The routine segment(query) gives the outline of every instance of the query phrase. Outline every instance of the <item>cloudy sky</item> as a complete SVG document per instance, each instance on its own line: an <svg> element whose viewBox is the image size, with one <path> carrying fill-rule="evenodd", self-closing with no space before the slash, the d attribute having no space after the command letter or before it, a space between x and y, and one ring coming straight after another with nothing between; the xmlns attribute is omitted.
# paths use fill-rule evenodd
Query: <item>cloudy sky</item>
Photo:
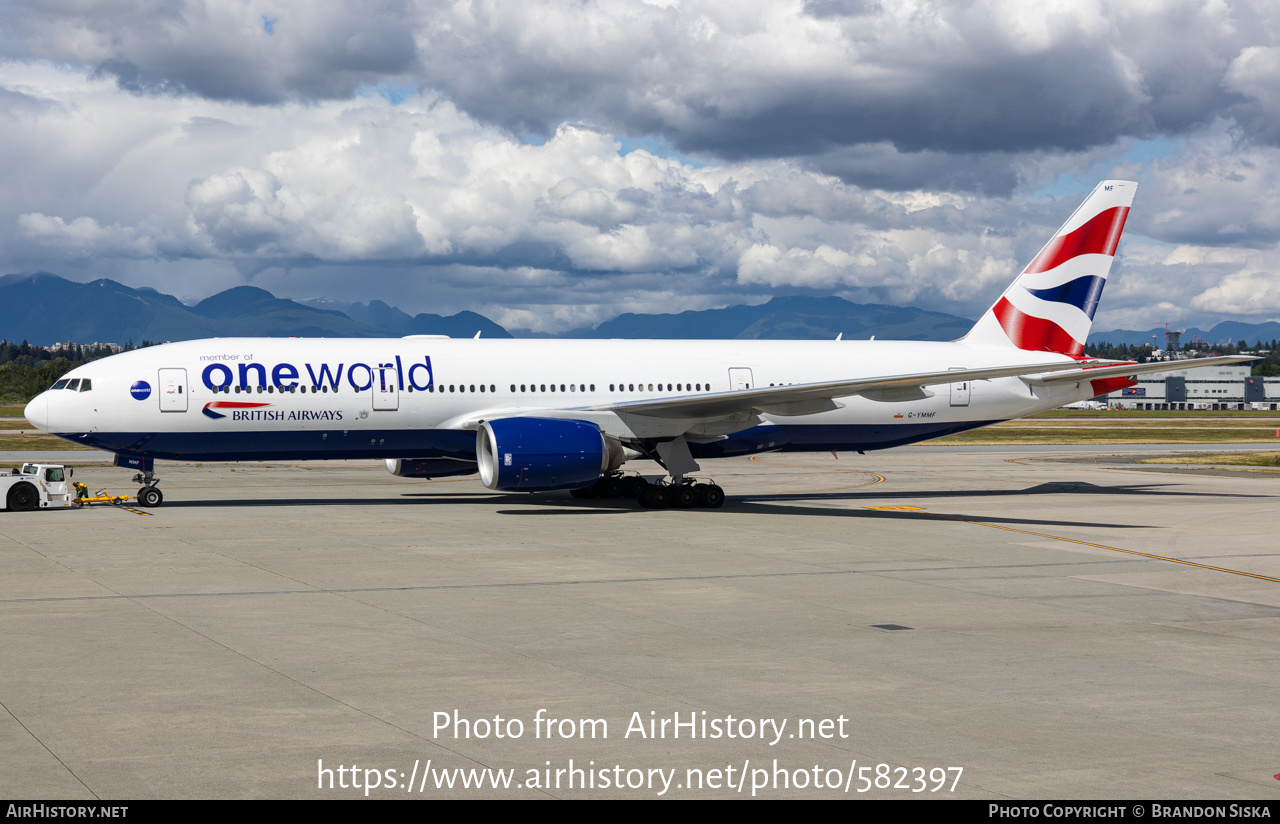
<svg viewBox="0 0 1280 824"><path fill-rule="evenodd" d="M6 0L0 7L0 273L50 271L79 281L106 277L195 299L247 282L293 298L380 299L412 312L480 311L509 327L555 332L632 311L678 311L759 302L779 294L837 294L856 301L908 304L977 317L1101 178L1127 178L1141 184L1095 329L1280 319L1280 10L1276 3L1197 0L896 2L892 0L478 0L463 2L387 0Z"/></svg>

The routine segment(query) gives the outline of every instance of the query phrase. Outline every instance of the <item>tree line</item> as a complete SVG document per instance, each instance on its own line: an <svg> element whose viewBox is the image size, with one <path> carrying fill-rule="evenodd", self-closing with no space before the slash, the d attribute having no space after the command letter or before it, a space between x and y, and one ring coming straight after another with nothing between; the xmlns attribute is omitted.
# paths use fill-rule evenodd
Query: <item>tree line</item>
<svg viewBox="0 0 1280 824"><path fill-rule="evenodd" d="M1251 369L1252 376L1280 377L1280 340L1256 341L1251 347L1244 339L1232 344L1217 344L1211 345L1201 341L1183 342L1179 351L1189 357L1203 357L1221 355L1250 354L1260 356L1261 360L1254 362ZM1135 345L1099 342L1086 344L1084 351L1085 356L1144 363L1152 359L1153 346L1149 344Z"/></svg>
<svg viewBox="0 0 1280 824"><path fill-rule="evenodd" d="M83 345L71 343L56 351L32 345L26 341L15 343L4 340L0 342L0 402L13 403L25 403L46 389L67 372L84 364L117 353L117 348L100 344ZM139 345L130 340L121 352L154 345L158 342L145 340Z"/></svg>

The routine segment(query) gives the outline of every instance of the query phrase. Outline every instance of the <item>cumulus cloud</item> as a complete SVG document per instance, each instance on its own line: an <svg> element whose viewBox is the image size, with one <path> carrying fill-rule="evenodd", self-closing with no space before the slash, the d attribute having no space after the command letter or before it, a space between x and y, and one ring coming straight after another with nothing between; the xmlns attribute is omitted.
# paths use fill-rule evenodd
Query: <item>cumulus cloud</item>
<svg viewBox="0 0 1280 824"><path fill-rule="evenodd" d="M12 0L0 17L5 33L5 53L12 58L33 58L83 65L116 80L120 87L138 93L193 94L212 99L273 103L291 99L329 99L347 97L359 87L405 73L415 66L415 44L406 26L407 4L396 0L360 0L356 2L301 2L294 0L120 0L105 2L42 2L38 0Z"/></svg>
<svg viewBox="0 0 1280 824"><path fill-rule="evenodd" d="M84 257L103 254L124 257L153 257L156 253L156 247L152 240L133 227L103 226L95 219L88 217L79 217L68 223L63 218L39 213L29 213L18 216L18 226L21 232L36 244L48 249L55 250L57 254Z"/></svg>
<svg viewBox="0 0 1280 824"><path fill-rule="evenodd" d="M599 320L621 311L677 311L814 291L975 315L986 307L1100 177L1127 177L1143 184L1097 322L1116 325L1150 314L1280 316L1270 274L1280 240L1280 46L1273 41L1280 14L1259 3L1186 0L1055 2L881 3L858 0L486 1L355 0L345 3L243 0L90 3L13 1L0 8L0 126L7 136L0 157L0 262L9 270L50 269L81 277L112 275L197 297L246 277L288 294L387 299L414 311L474 308L521 326L552 331Z"/></svg>
<svg viewBox="0 0 1280 824"><path fill-rule="evenodd" d="M85 65L138 93L188 94L263 104L347 98L359 88L404 83L441 92L472 117L519 133L550 137L565 120L587 120L619 135L662 135L682 151L711 153L721 158L804 157L820 170L860 184L886 188L947 187L1008 194L1018 183L1013 153L1039 150L1080 151L1119 139L1196 128L1235 107L1257 136L1273 139L1277 65L1266 33L1277 21L1267 5L1243 0L1161 0L1140 4L1109 0L1029 4L1008 0L890 3L778 0L688 0L674 4L614 0L446 0L363 0L320 4L295 0L181 0L177 2L51 3L15 0L1 18L9 56Z"/></svg>

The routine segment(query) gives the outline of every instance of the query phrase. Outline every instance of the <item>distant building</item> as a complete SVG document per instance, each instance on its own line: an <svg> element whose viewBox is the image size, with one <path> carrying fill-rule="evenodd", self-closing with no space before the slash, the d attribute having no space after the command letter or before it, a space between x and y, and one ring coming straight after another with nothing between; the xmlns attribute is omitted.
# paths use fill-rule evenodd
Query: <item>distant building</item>
<svg viewBox="0 0 1280 824"><path fill-rule="evenodd" d="M69 349L77 345L80 349L103 348L108 349L114 353L119 353L124 350L121 345L109 342L77 343L68 341L64 343L55 343L50 346L44 347L40 347L54 354Z"/></svg>
<svg viewBox="0 0 1280 824"><path fill-rule="evenodd" d="M1280 409L1280 378L1251 377L1249 365L1190 368L1153 375L1139 375L1137 385L1108 394L1105 398L1110 407L1151 410L1160 409Z"/></svg>

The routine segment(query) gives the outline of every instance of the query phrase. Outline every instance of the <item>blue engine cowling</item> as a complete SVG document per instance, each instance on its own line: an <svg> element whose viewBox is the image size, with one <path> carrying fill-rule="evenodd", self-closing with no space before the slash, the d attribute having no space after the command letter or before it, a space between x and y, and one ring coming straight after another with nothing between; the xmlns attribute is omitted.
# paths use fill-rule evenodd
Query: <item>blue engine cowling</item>
<svg viewBox="0 0 1280 824"><path fill-rule="evenodd" d="M388 471L395 476L413 478L434 478L473 474L478 471L477 464L473 461L450 458L421 458L417 459L389 459L385 461Z"/></svg>
<svg viewBox="0 0 1280 824"><path fill-rule="evenodd" d="M485 421L477 432L477 458L481 479L485 486L494 490L527 492L587 487L596 481L607 466L611 451L604 435L596 425L585 421L521 417Z"/></svg>

